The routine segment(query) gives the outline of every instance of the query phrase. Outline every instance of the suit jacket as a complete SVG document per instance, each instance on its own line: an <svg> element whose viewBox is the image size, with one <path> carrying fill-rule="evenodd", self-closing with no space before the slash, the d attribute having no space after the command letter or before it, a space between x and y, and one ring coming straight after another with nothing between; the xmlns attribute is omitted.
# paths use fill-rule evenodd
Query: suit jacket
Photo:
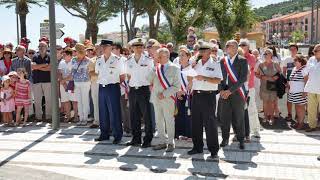
<svg viewBox="0 0 320 180"><path fill-rule="evenodd" d="M170 87L165 90L162 86L158 77L156 73L156 71L153 71L149 78L150 81L153 86L151 93L150 101L153 102L159 102L160 100L157 97L159 93L163 93L166 99L160 101L162 101L166 100L165 101L169 100L173 102L171 103L174 103L170 96L175 96L175 94L179 91L181 87L180 80L180 68L171 62L169 61L168 67L165 69L164 73L168 81L169 81Z"/></svg>
<svg viewBox="0 0 320 180"><path fill-rule="evenodd" d="M230 90L232 94L236 93L240 94L239 93L237 90L244 85L244 84L247 80L248 72L248 65L247 60L243 57L239 55L237 55L232 65L235 72L234 72L238 80L237 83L233 83L230 78L231 77L227 76L227 71L224 65L225 58L224 60L223 58L220 62L223 79L219 87L219 90ZM227 77L228 79L228 85L227 82Z"/></svg>

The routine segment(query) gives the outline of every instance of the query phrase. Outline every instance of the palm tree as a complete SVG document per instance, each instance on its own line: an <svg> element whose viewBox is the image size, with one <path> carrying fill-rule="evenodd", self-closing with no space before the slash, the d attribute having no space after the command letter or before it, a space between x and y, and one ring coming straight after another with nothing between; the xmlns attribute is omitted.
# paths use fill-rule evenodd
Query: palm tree
<svg viewBox="0 0 320 180"><path fill-rule="evenodd" d="M40 3L45 2L45 0L1 0L0 3L0 5L6 5L6 8L16 7L16 13L19 15L20 23L21 38L26 37L27 37L26 26L26 17L29 12L30 5L37 5L40 7L44 6Z"/></svg>

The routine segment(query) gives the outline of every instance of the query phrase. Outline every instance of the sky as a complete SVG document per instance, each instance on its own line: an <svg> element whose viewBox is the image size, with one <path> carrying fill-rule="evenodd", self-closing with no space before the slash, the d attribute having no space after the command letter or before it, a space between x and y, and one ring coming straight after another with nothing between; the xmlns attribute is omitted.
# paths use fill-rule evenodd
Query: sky
<svg viewBox="0 0 320 180"><path fill-rule="evenodd" d="M85 21L80 18L74 17L67 12L60 6L56 5L56 22L65 24L65 28L62 28L65 34L62 38L57 40L57 44L64 45L63 38L69 36L75 39L79 39L79 34L84 34L86 27ZM31 6L29 14L27 16L27 35L31 42L30 47L35 48L40 35L40 24L43 20L48 19L48 8L46 7ZM0 20L1 24L0 33L0 43L4 43L11 42L16 46L16 22L15 9L13 8L8 9L3 6L0 6ZM99 34L104 33L120 31L120 17L116 17L106 22L99 24ZM270 4L285 1L283 0L250 0L253 7L260 7L265 6ZM135 26L140 27L145 24L148 24L148 18L138 18ZM165 21L163 15L161 21Z"/></svg>

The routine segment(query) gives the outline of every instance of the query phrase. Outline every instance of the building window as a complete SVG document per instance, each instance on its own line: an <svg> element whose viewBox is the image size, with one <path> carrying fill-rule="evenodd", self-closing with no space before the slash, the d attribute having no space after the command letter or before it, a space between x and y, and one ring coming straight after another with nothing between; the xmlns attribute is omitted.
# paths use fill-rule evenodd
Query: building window
<svg viewBox="0 0 320 180"><path fill-rule="evenodd" d="M305 31L308 31L308 27L309 26L305 25Z"/></svg>
<svg viewBox="0 0 320 180"><path fill-rule="evenodd" d="M305 24L308 24L308 18L305 19Z"/></svg>

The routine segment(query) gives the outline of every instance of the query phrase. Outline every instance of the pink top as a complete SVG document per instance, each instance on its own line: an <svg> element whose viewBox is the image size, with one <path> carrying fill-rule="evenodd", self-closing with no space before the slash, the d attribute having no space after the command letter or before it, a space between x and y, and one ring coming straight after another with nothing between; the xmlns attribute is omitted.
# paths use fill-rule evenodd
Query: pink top
<svg viewBox="0 0 320 180"><path fill-rule="evenodd" d="M23 106L30 105L31 103L29 95L30 83L28 80L25 82L21 82L20 80L16 82L16 97L15 95L16 106Z"/></svg>
<svg viewBox="0 0 320 180"><path fill-rule="evenodd" d="M250 74L248 82L249 89L254 88L254 83L255 73L254 71L256 63L256 59L255 59L254 55L250 54L251 53L247 53L246 52L245 57L247 60L250 70Z"/></svg>

